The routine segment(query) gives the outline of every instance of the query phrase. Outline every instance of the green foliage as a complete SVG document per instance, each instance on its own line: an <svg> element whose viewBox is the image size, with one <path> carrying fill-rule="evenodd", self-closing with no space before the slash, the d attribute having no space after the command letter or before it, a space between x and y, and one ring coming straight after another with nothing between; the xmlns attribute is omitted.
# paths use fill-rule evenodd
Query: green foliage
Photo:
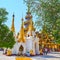
<svg viewBox="0 0 60 60"><path fill-rule="evenodd" d="M1 46L5 47L4 46L8 48L8 47L12 48L15 42L14 40L15 40L13 36L13 34L14 33L10 32L6 35L7 36L3 38L5 39L2 40L3 45Z"/></svg>
<svg viewBox="0 0 60 60"><path fill-rule="evenodd" d="M48 33L53 35L55 39L55 42L60 43L60 36L59 38L60 34L59 31L60 33L60 0L31 0L33 1L29 0L24 0L27 5L31 4L30 5L31 10L37 17L38 15L37 19L38 18L36 21L36 25L37 27L41 27L42 25L42 30L43 30ZM39 22L40 20L40 24ZM42 23L42 24L41 25L41 23Z"/></svg>
<svg viewBox="0 0 60 60"><path fill-rule="evenodd" d="M15 42L15 40L13 34L6 25L5 22L7 21L7 17L8 13L6 10L7 9L1 8L0 9L0 47L8 47L12 48Z"/></svg>
<svg viewBox="0 0 60 60"><path fill-rule="evenodd" d="M5 8L0 8L0 25L3 23L7 21L7 15L8 13Z"/></svg>

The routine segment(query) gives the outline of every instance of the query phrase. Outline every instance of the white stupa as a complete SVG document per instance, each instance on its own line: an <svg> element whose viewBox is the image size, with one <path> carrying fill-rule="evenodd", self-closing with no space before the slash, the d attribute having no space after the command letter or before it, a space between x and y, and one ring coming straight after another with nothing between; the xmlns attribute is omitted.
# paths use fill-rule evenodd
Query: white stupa
<svg viewBox="0 0 60 60"><path fill-rule="evenodd" d="M24 29L24 25L23 18L22 19L22 24L21 29L17 38L15 34L14 21L14 16L13 14L12 25L11 30L14 34L16 43L14 45L12 49L12 54L20 54L22 51L22 54L26 54L27 52L31 53L29 52L33 51L34 55L39 54L39 39L36 35L34 30L33 29L33 24L32 19L30 19L30 23L28 29L28 31L25 37Z"/></svg>

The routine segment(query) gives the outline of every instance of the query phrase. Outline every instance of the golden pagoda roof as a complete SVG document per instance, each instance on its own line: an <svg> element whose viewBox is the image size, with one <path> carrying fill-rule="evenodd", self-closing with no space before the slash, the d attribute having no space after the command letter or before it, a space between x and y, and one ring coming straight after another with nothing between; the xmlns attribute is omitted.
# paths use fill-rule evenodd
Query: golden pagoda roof
<svg viewBox="0 0 60 60"><path fill-rule="evenodd" d="M29 23L28 31L30 31L32 35L32 30L33 32L35 29L33 25L33 21L31 19L30 21L30 25Z"/></svg>
<svg viewBox="0 0 60 60"><path fill-rule="evenodd" d="M25 38L24 35L25 37L24 32L24 28L23 17L22 19L22 23L21 30L20 30L18 38L18 42L25 42Z"/></svg>
<svg viewBox="0 0 60 60"><path fill-rule="evenodd" d="M29 24L30 23L28 19L27 21L24 22L24 24Z"/></svg>
<svg viewBox="0 0 60 60"><path fill-rule="evenodd" d="M35 30L35 29L33 25L33 21L31 19L30 22L29 29L31 29L31 31Z"/></svg>
<svg viewBox="0 0 60 60"><path fill-rule="evenodd" d="M27 15L25 18L27 19L28 18L32 18L32 15Z"/></svg>
<svg viewBox="0 0 60 60"><path fill-rule="evenodd" d="M14 32L15 32L14 21L14 13L12 17L12 22L11 31Z"/></svg>
<svg viewBox="0 0 60 60"><path fill-rule="evenodd" d="M29 28L25 28L23 29L27 31L28 29Z"/></svg>

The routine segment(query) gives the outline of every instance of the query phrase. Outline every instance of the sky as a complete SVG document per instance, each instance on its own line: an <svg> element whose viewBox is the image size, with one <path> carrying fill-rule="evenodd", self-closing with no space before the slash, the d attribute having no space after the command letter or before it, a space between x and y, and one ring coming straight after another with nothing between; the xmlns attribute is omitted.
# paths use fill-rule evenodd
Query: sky
<svg viewBox="0 0 60 60"><path fill-rule="evenodd" d="M15 15L15 31L18 32L19 32L21 25L21 19L23 14L23 18L25 18L27 10L27 7L23 1L24 0L0 0L0 8L6 8L6 11L9 13L7 17L8 17L8 21L7 19L6 25L10 28L11 28L12 18L13 12Z"/></svg>

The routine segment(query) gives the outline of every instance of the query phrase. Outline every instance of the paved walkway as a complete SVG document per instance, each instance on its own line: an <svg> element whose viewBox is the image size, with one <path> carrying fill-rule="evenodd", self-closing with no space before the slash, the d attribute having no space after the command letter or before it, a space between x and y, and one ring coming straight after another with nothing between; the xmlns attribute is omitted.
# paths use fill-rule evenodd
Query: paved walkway
<svg viewBox="0 0 60 60"><path fill-rule="evenodd" d="M52 59L56 60L60 60L60 52L51 52L53 53L49 53L46 55L41 56L41 55L39 56L29 57L32 58L32 60L54 60ZM0 51L0 60L15 60L16 56L6 56L2 54L4 53Z"/></svg>

